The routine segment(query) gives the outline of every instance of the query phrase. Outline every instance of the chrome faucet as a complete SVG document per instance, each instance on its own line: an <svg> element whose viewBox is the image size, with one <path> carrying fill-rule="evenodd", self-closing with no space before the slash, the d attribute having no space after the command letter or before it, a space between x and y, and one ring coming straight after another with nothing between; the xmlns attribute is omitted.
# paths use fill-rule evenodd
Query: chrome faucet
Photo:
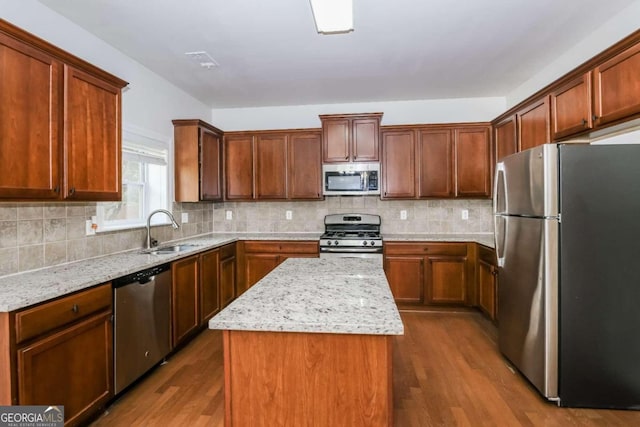
<svg viewBox="0 0 640 427"><path fill-rule="evenodd" d="M151 218L157 213L165 213L171 220L173 229L176 229L180 227L179 225L170 211L163 209L159 209L152 211L149 215L147 219L146 232L147 230L146 241L146 249L150 249L158 244L157 240L151 238L150 232L151 222Z"/></svg>

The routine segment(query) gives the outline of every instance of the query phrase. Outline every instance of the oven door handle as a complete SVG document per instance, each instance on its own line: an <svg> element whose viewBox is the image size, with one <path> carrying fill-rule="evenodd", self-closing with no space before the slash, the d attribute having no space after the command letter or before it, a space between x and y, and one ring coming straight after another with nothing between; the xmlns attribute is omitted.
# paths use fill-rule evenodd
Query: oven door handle
<svg viewBox="0 0 640 427"><path fill-rule="evenodd" d="M382 247L355 247L357 248L351 247L352 248L346 247L341 247L343 248L335 247L321 247L319 252L332 253L383 253Z"/></svg>

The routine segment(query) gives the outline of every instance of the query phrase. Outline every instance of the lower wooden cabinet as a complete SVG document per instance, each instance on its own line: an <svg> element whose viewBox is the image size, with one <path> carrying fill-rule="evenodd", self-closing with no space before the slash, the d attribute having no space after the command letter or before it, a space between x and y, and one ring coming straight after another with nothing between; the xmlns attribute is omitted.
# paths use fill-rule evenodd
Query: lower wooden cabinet
<svg viewBox="0 0 640 427"><path fill-rule="evenodd" d="M78 293L9 313L0 313L0 378L0 405L63 405L65 409L65 426L85 425L113 397L113 348L112 295L111 283L107 283Z"/></svg>
<svg viewBox="0 0 640 427"><path fill-rule="evenodd" d="M236 284L237 280L236 275L237 270L236 243L233 243L220 248L220 262L219 266L220 276L220 301L221 309L227 306L236 296Z"/></svg>
<svg viewBox="0 0 640 427"><path fill-rule="evenodd" d="M395 299L399 304L428 305L468 305L472 303L469 290L474 266L468 255L468 243L405 243L387 242L384 246L384 269Z"/></svg>
<svg viewBox="0 0 640 427"><path fill-rule="evenodd" d="M220 311L220 282L219 250L215 249L201 254L199 258L200 285L199 289L200 293L200 324L203 325L212 317Z"/></svg>
<svg viewBox="0 0 640 427"><path fill-rule="evenodd" d="M495 251L478 244L478 273L477 277L478 283L478 306L491 320L496 321L498 316L497 307L497 298L498 272Z"/></svg>
<svg viewBox="0 0 640 427"><path fill-rule="evenodd" d="M175 261L171 264L172 278L172 298L171 302L172 312L172 348L176 347L184 341L193 333L197 330L200 324L199 311L199 273L198 256L196 255Z"/></svg>
<svg viewBox="0 0 640 427"><path fill-rule="evenodd" d="M246 241L242 243L242 278L238 281L237 292L237 297L256 283L288 258L319 257L319 249L317 241Z"/></svg>

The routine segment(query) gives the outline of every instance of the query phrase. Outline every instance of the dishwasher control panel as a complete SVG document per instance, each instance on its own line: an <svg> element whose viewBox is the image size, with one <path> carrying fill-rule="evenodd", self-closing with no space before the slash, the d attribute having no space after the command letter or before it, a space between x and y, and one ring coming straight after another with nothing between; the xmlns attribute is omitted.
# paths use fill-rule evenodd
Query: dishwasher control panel
<svg viewBox="0 0 640 427"><path fill-rule="evenodd" d="M132 283L141 282L146 282L150 278L154 276L170 269L170 265L169 263L154 267L133 273L127 275L113 280L112 285L113 287L117 287Z"/></svg>

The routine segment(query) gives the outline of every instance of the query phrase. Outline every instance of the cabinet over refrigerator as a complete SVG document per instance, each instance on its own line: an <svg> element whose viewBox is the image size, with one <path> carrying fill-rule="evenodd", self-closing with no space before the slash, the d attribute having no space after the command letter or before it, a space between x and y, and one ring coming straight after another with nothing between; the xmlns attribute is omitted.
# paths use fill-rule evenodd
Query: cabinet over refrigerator
<svg viewBox="0 0 640 427"><path fill-rule="evenodd" d="M494 202L496 245L500 278L498 294L499 334L499 349L547 399L556 401L562 406L640 409L640 265L637 261L640 237L640 145L545 144L504 158L496 167Z"/></svg>

